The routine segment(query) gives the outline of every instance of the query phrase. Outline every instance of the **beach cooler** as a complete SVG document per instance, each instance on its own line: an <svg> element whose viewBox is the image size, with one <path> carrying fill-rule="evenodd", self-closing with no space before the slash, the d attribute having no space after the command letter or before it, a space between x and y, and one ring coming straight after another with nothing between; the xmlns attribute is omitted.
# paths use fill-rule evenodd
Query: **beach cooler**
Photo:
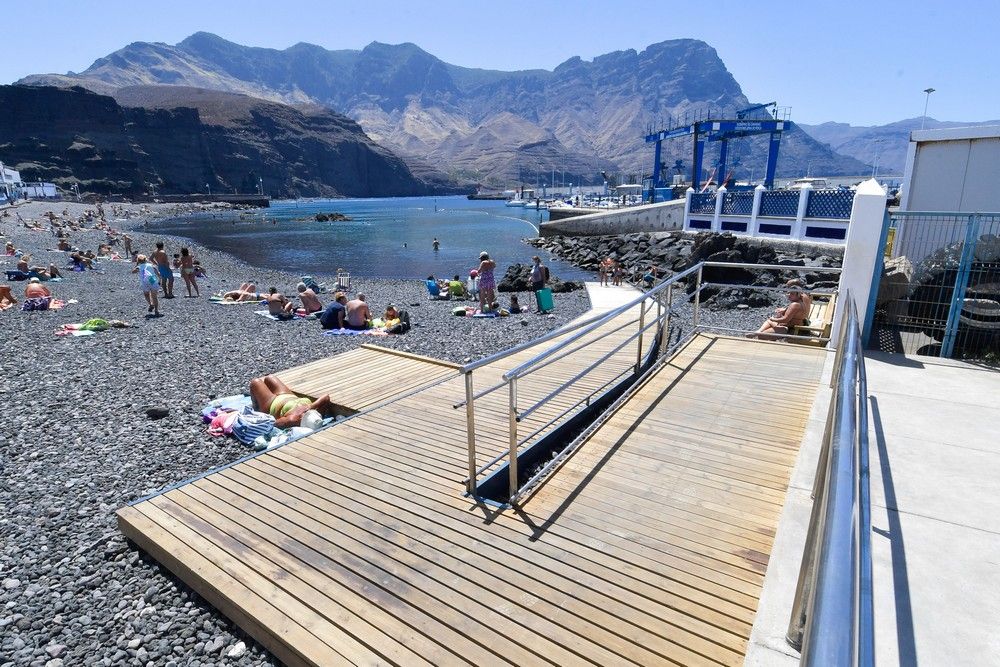
<svg viewBox="0 0 1000 667"><path fill-rule="evenodd" d="M540 312L545 313L551 312L554 308L554 303L552 290L549 288L543 288L543 289L535 291L535 295L537 307Z"/></svg>

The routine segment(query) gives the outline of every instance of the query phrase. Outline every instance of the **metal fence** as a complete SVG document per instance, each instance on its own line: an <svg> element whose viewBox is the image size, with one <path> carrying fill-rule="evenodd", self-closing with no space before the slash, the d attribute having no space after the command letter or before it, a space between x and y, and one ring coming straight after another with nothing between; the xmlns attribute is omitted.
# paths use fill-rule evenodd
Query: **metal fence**
<svg viewBox="0 0 1000 667"><path fill-rule="evenodd" d="M754 195L754 191L735 191L725 193L723 203L722 214L727 215L751 215L753 211Z"/></svg>
<svg viewBox="0 0 1000 667"><path fill-rule="evenodd" d="M869 346L879 350L922 355L998 361L1000 357L1000 213L916 212L897 212L889 215L884 265L875 302Z"/></svg>
<svg viewBox="0 0 1000 667"><path fill-rule="evenodd" d="M821 667L870 667L874 665L874 620L872 588L870 483L867 399L867 385L859 319L850 291L842 295L841 307L847 309L841 323L831 385L833 389L822 446L813 486L813 505L787 637L790 644L801 649L801 665Z"/></svg>
<svg viewBox="0 0 1000 667"><path fill-rule="evenodd" d="M716 205L716 194L714 193L695 193L691 195L690 212L700 214L714 214Z"/></svg>
<svg viewBox="0 0 1000 667"><path fill-rule="evenodd" d="M843 219L850 219L855 194L853 190L842 189L835 190L817 190L810 193L808 200L805 217L810 218Z"/></svg>
<svg viewBox="0 0 1000 667"><path fill-rule="evenodd" d="M777 190L763 192L761 196L759 215L765 217L785 217L796 218L798 210L800 198L803 194L798 190Z"/></svg>

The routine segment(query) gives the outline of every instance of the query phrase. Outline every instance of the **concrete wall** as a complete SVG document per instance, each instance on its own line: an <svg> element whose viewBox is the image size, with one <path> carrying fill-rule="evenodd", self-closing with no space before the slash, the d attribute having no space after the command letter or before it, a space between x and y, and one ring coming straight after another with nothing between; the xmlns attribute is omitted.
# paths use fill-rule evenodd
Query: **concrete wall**
<svg viewBox="0 0 1000 667"><path fill-rule="evenodd" d="M638 206L547 222L540 225L540 236L569 235L585 236L590 235L612 235L632 233L677 230L682 228L686 200L680 199L660 203Z"/></svg>
<svg viewBox="0 0 1000 667"><path fill-rule="evenodd" d="M997 176L1000 172L1000 125L979 127L916 131L911 134L900 208L905 211L1000 211L1000 190L996 186Z"/></svg>

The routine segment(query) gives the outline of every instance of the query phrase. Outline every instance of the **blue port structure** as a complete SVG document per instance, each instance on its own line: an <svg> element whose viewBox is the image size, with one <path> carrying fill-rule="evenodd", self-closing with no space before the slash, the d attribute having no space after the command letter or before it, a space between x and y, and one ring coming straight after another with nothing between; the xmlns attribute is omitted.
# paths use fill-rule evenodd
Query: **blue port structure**
<svg viewBox="0 0 1000 667"><path fill-rule="evenodd" d="M774 101L741 109L728 118L722 113L705 112L696 115L690 120L686 117L678 124L673 123L668 127L645 137L646 143L655 143L654 166L649 191L651 200L655 200L655 191L669 187L664 179L664 170L661 160L662 145L664 141L686 137L692 137L693 151L691 175L691 185L697 189L700 184L706 142L720 142L720 152L717 171L720 184L725 181L730 141L756 135L770 134L764 183L765 188L773 188L778 155L782 133L793 125L787 118L787 110L780 109Z"/></svg>

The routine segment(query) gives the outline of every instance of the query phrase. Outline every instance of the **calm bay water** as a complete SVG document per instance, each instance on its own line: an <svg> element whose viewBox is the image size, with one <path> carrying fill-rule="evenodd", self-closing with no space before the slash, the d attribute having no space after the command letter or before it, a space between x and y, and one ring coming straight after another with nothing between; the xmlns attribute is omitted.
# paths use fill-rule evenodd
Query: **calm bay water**
<svg viewBox="0 0 1000 667"><path fill-rule="evenodd" d="M342 267L357 276L392 278L423 278L432 273L439 276L464 275L477 265L480 251L487 250L502 269L516 262L528 263L538 250L522 242L523 238L536 236L538 223L548 217L545 212L505 206L503 201L471 201L464 197L417 197L409 198L276 201L264 211L187 216L157 224L158 231L191 239L202 245L229 253L255 266L306 274L330 274ZM553 274L565 279L588 279L591 274L542 254ZM346 222L315 222L314 214L339 212L353 219ZM440 250L434 251L431 244L435 236L440 242Z"/></svg>

